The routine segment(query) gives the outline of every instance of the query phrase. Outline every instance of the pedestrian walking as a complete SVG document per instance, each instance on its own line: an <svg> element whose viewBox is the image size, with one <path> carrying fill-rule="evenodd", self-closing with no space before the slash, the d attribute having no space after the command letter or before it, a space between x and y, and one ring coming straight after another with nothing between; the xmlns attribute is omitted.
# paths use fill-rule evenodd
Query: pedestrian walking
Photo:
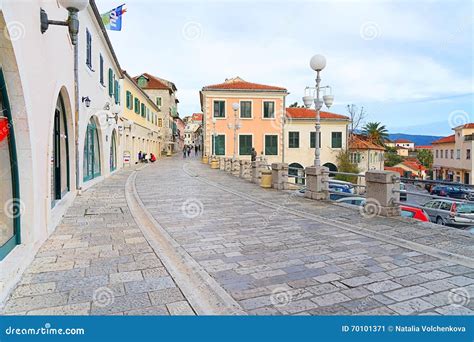
<svg viewBox="0 0 474 342"><path fill-rule="evenodd" d="M138 156L138 162L136 163L141 162L142 158L142 151L139 151Z"/></svg>
<svg viewBox="0 0 474 342"><path fill-rule="evenodd" d="M187 156L189 157L191 153L191 146L188 146L187 151Z"/></svg>
<svg viewBox="0 0 474 342"><path fill-rule="evenodd" d="M197 156L198 150L198 145L195 145L194 149L195 151L195 156Z"/></svg>
<svg viewBox="0 0 474 342"><path fill-rule="evenodd" d="M188 146L184 145L183 150L183 158L186 158L187 151L187 147Z"/></svg>

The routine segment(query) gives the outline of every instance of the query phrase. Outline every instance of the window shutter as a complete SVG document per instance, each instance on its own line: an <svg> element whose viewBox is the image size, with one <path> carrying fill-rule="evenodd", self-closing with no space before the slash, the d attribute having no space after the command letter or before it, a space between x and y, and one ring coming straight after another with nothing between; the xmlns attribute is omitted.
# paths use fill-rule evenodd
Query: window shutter
<svg viewBox="0 0 474 342"><path fill-rule="evenodd" d="M113 72L111 68L109 68L108 74L109 90L109 96L113 96L113 89L114 83L113 76Z"/></svg>

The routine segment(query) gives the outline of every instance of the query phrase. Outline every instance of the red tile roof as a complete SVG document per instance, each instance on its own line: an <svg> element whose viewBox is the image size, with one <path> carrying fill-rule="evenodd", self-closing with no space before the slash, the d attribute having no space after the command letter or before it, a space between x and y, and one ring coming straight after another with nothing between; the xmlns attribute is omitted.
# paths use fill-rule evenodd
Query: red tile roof
<svg viewBox="0 0 474 342"><path fill-rule="evenodd" d="M407 167L415 171L422 171L426 170L426 169L421 163L413 161L406 160L401 163L402 164Z"/></svg>
<svg viewBox="0 0 474 342"><path fill-rule="evenodd" d="M349 149L354 149L356 150L360 149L365 150L385 150L385 148L370 141L365 137L360 135L354 134L353 134L351 138L349 140Z"/></svg>
<svg viewBox="0 0 474 342"><path fill-rule="evenodd" d="M286 109L287 116L290 118L301 119L314 119L316 116L316 111L312 109L301 108L295 107L291 107ZM349 120L349 117L343 115L331 113L329 112L320 111L320 118L323 119L332 119L345 120Z"/></svg>
<svg viewBox="0 0 474 342"><path fill-rule="evenodd" d="M152 75L147 73L144 73L140 75L133 78L136 82L141 76L145 76L148 80L147 85L146 87L143 87L143 89L155 89L172 90L170 86L169 86L164 82L156 77Z"/></svg>
<svg viewBox="0 0 474 342"><path fill-rule="evenodd" d="M405 170L403 168L399 167L390 167L386 166L385 165L384 170L389 171L398 172L401 176L405 176L404 175Z"/></svg>
<svg viewBox="0 0 474 342"><path fill-rule="evenodd" d="M434 144L450 143L454 143L455 141L455 136L454 134L449 136L441 138L431 143Z"/></svg>
<svg viewBox="0 0 474 342"><path fill-rule="evenodd" d="M405 139L397 139L393 142L398 143L413 143L412 141Z"/></svg>
<svg viewBox="0 0 474 342"><path fill-rule="evenodd" d="M248 82L238 77L232 79L228 79L223 83L206 86L202 90L259 90L280 91L287 91L287 88L273 86L254 83Z"/></svg>
<svg viewBox="0 0 474 342"><path fill-rule="evenodd" d="M415 146L415 149L430 149L434 148L430 145L418 145L420 146Z"/></svg>
<svg viewBox="0 0 474 342"><path fill-rule="evenodd" d="M467 129L472 128L470 129L474 128L474 123L468 123L463 126L462 127L462 128L466 128Z"/></svg>

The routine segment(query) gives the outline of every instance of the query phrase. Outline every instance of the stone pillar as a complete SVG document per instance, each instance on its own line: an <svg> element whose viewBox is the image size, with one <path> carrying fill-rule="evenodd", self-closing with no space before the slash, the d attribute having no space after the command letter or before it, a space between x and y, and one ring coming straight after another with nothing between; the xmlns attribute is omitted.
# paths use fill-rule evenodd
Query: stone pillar
<svg viewBox="0 0 474 342"><path fill-rule="evenodd" d="M225 163L225 171L228 172L231 170L231 160L230 158L226 158L224 159Z"/></svg>
<svg viewBox="0 0 474 342"><path fill-rule="evenodd" d="M400 216L400 207L398 203L400 200L400 193L392 191L395 190L400 191L400 178L399 174L394 172L373 170L366 172L366 200L365 211L369 215L373 216L377 215L384 216Z"/></svg>
<svg viewBox="0 0 474 342"><path fill-rule="evenodd" d="M272 186L274 189L281 190L285 190L289 188L288 183L288 164L284 163L272 163Z"/></svg>
<svg viewBox="0 0 474 342"><path fill-rule="evenodd" d="M329 183L328 185L329 178L328 167L317 167L313 166L305 168L306 182L306 188L305 197L312 199L319 200L329 200Z"/></svg>
<svg viewBox="0 0 474 342"><path fill-rule="evenodd" d="M225 170L225 164L224 159L223 157L219 157L219 169L221 170Z"/></svg>
<svg viewBox="0 0 474 342"><path fill-rule="evenodd" d="M260 180L260 169L261 161L253 161L252 163L252 167L251 178L253 183L259 184Z"/></svg>
<svg viewBox="0 0 474 342"><path fill-rule="evenodd" d="M240 164L240 160L236 159L232 159L232 168L231 173L234 175L238 175L239 173Z"/></svg>
<svg viewBox="0 0 474 342"><path fill-rule="evenodd" d="M239 172L239 177L242 178L247 178L248 174L249 161L245 160L240 160L240 162L239 167L240 165Z"/></svg>

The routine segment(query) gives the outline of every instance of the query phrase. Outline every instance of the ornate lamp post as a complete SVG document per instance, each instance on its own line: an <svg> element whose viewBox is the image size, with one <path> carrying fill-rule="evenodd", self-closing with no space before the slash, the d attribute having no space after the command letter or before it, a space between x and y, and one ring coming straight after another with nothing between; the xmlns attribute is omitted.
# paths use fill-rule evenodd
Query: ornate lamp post
<svg viewBox="0 0 474 342"><path fill-rule="evenodd" d="M236 159L237 143L237 132L240 128L240 124L238 121L237 113L239 109L240 106L238 102L234 103L233 102L232 106L234 113L234 124L228 124L229 129L232 129L233 127L234 133L234 142L233 157L234 161Z"/></svg>
<svg viewBox="0 0 474 342"><path fill-rule="evenodd" d="M321 89L332 89L328 86L320 86L321 79L320 76L320 72L325 68L326 64L326 60L324 56L316 54L312 57L310 61L310 66L316 73L316 83L315 87L305 87L305 96L303 97L303 101L306 108L310 108L314 102L316 112L315 129L315 155L314 166L318 167L321 166L320 157L320 110L323 105L323 101L327 108L329 109L332 104L334 100L334 96L332 94L324 95L322 102L320 99L320 95Z"/></svg>

